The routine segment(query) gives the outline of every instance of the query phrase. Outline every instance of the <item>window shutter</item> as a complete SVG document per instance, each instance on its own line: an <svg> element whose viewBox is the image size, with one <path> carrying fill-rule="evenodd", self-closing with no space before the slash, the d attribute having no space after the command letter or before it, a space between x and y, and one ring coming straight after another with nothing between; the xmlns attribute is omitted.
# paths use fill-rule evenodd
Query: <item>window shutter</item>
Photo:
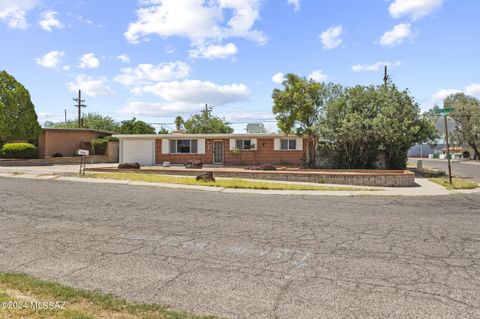
<svg viewBox="0 0 480 319"><path fill-rule="evenodd" d="M275 151L279 151L281 148L281 142L280 138L275 138L274 141L274 149Z"/></svg>
<svg viewBox="0 0 480 319"><path fill-rule="evenodd" d="M296 150L303 151L303 138L297 138L296 143Z"/></svg>
<svg viewBox="0 0 480 319"><path fill-rule="evenodd" d="M198 139L197 146L197 153L200 154L205 154L205 139Z"/></svg>
<svg viewBox="0 0 480 319"><path fill-rule="evenodd" d="M234 150L236 146L236 142L235 139L230 139L230 150Z"/></svg>
<svg viewBox="0 0 480 319"><path fill-rule="evenodd" d="M169 154L170 152L170 146L169 139L162 139L162 154Z"/></svg>
<svg viewBox="0 0 480 319"><path fill-rule="evenodd" d="M257 139L255 138L253 138L250 140L252 145L253 143L255 146L255 150L258 150Z"/></svg>

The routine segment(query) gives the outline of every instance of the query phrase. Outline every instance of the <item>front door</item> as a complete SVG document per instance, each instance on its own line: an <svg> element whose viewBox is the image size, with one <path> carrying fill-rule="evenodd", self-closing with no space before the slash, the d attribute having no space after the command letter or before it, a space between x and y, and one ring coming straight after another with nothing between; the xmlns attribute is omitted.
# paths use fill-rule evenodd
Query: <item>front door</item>
<svg viewBox="0 0 480 319"><path fill-rule="evenodd" d="M224 162L224 142L222 141L214 141L213 144L213 164L223 164Z"/></svg>

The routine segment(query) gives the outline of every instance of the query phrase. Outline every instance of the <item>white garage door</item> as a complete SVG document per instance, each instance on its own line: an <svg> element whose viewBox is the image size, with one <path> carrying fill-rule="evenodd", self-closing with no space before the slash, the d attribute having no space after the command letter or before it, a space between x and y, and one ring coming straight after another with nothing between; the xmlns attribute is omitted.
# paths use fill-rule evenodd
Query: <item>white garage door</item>
<svg viewBox="0 0 480 319"><path fill-rule="evenodd" d="M123 140L122 155L122 163L133 163L137 162L143 165L153 165L155 160L154 155L154 140Z"/></svg>

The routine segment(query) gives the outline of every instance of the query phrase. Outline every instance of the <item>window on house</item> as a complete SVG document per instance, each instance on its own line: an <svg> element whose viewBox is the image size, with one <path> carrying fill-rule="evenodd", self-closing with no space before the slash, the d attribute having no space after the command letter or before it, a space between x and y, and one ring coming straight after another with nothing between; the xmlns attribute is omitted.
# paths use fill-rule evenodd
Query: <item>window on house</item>
<svg viewBox="0 0 480 319"><path fill-rule="evenodd" d="M194 154L198 153L198 141L196 140L171 140L170 143L170 153L189 154Z"/></svg>
<svg viewBox="0 0 480 319"><path fill-rule="evenodd" d="M281 142L281 150L296 150L297 148L297 143L296 139L282 139Z"/></svg>
<svg viewBox="0 0 480 319"><path fill-rule="evenodd" d="M252 149L252 144L250 139L244 139L246 140L241 139L237 139L236 142L236 148L242 150L248 150Z"/></svg>

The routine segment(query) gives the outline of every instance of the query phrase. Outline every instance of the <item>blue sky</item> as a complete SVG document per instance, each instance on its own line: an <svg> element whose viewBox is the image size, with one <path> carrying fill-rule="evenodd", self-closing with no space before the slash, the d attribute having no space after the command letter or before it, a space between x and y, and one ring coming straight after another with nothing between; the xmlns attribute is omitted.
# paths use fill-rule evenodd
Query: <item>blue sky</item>
<svg viewBox="0 0 480 319"><path fill-rule="evenodd" d="M271 91L280 85L282 74L291 72L323 81L332 81L347 85L382 83L383 64L390 64L390 75L399 88L409 88L416 100L426 109L451 93L461 91L480 97L480 41L479 2L475 0L234 0L87 0L79 1L57 0L0 0L0 67L13 75L29 89L41 122L46 120L61 121L66 108L70 119L76 115L72 99L79 88L84 92L88 111L112 116L119 120L135 117L151 123L170 123L177 113L186 117L201 109L205 103L215 106L215 113L235 122L235 130L240 133L245 125L239 122L271 120ZM274 131L274 123L267 126Z"/></svg>

